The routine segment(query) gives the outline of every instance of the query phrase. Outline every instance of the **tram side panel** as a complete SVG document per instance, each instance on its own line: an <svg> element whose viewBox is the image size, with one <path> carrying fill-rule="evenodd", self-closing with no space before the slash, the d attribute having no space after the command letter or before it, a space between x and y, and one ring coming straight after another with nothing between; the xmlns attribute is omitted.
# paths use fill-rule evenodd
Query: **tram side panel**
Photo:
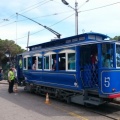
<svg viewBox="0 0 120 120"><path fill-rule="evenodd" d="M77 81L76 76L76 72L70 73L72 72L53 72L47 71L49 72L45 71L34 71L30 70L32 71L24 71L24 75L26 79L26 83L27 82L31 84L32 83L36 85L40 85L52 87L62 89L71 90L69 91L78 90L78 91L81 90L81 85L77 83L79 83L79 81Z"/></svg>
<svg viewBox="0 0 120 120"><path fill-rule="evenodd" d="M99 93L100 91L100 96L107 98L113 98L120 97L120 70L115 70L113 69L109 70L105 69L107 70L101 70L100 73L101 73L100 78L100 88Z"/></svg>

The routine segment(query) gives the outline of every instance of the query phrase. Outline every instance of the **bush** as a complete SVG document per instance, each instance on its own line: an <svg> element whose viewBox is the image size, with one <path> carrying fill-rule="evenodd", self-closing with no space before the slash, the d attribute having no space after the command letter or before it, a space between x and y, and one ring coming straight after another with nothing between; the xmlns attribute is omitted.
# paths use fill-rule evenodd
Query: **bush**
<svg viewBox="0 0 120 120"><path fill-rule="evenodd" d="M3 70L3 78L1 79L8 80L8 77L9 65L5 64L7 65L4 65L2 66Z"/></svg>

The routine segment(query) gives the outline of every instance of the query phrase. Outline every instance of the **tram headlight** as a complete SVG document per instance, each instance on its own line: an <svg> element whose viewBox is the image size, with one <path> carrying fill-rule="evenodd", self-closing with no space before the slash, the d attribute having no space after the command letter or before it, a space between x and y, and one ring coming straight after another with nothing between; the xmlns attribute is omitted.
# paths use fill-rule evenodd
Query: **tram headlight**
<svg viewBox="0 0 120 120"><path fill-rule="evenodd" d="M112 92L115 92L117 90L114 88L113 87Z"/></svg>
<svg viewBox="0 0 120 120"><path fill-rule="evenodd" d="M74 82L74 86L77 87L78 87L78 83L76 82Z"/></svg>

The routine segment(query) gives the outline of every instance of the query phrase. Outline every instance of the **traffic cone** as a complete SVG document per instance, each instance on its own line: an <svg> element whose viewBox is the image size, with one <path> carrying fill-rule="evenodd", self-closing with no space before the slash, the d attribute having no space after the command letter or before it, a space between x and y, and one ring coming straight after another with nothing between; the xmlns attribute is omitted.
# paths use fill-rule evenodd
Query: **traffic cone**
<svg viewBox="0 0 120 120"><path fill-rule="evenodd" d="M46 93L46 98L45 102L46 104L50 104L49 97L48 93Z"/></svg>

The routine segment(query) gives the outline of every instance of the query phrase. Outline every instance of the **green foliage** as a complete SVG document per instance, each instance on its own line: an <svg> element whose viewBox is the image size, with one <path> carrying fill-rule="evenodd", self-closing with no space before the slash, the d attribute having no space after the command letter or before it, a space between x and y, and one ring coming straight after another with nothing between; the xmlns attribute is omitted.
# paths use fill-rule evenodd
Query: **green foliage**
<svg viewBox="0 0 120 120"><path fill-rule="evenodd" d="M120 36L116 36L113 38L112 39L116 40L120 40Z"/></svg>
<svg viewBox="0 0 120 120"><path fill-rule="evenodd" d="M10 50L9 51L11 55L11 57L10 57L12 61L13 57L14 59L16 55L21 53L26 51L19 46L20 45L14 44L16 43L12 40L6 40L8 39L4 40L1 40L0 38L0 65L3 69L4 73L4 78L6 79L7 78L7 74L9 67L6 63L9 61L9 57L8 59L5 55L6 50Z"/></svg>
<svg viewBox="0 0 120 120"><path fill-rule="evenodd" d="M8 77L9 65L7 64L2 65L3 67L3 79L6 80L8 79Z"/></svg>
<svg viewBox="0 0 120 120"><path fill-rule="evenodd" d="M6 50L9 50L11 54L11 58L15 57L16 55L25 51L26 50L23 50L20 46L15 44L15 42L11 40L6 40L8 39L4 40L1 40L0 38L0 64L1 66L4 62L5 64L7 60L8 62L8 58L6 58L5 53Z"/></svg>

